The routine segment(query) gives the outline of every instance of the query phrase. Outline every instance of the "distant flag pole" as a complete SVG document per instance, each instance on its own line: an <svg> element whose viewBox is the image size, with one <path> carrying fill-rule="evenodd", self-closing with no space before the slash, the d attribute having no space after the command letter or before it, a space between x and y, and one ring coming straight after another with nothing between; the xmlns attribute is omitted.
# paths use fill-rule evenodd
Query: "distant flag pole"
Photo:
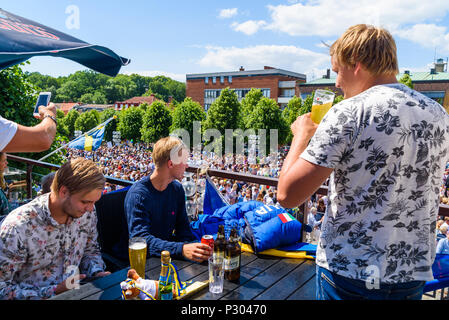
<svg viewBox="0 0 449 320"><path fill-rule="evenodd" d="M73 143L86 137L88 137L88 143L92 144L92 139L89 135L97 130L98 130L105 127L109 122L117 118L116 114L114 116L108 119L104 122L98 125L92 129L85 133L79 136L73 140L63 145L57 149L38 160L39 161L41 161L56 153L57 152Z"/></svg>

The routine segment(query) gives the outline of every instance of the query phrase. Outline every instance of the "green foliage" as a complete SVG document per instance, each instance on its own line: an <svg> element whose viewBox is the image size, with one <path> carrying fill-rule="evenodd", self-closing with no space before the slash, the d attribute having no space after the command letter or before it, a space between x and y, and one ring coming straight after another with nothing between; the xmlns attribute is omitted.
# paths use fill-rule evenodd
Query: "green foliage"
<svg viewBox="0 0 449 320"><path fill-rule="evenodd" d="M64 118L62 122L67 128L68 132L68 136L69 138L73 138L74 136L75 127L75 123L80 114L79 112L73 109L71 110L70 110Z"/></svg>
<svg viewBox="0 0 449 320"><path fill-rule="evenodd" d="M260 89L252 88L245 96L241 101L241 124L238 126L244 129L249 129L248 122L249 117L251 113L252 113L259 101L263 98L263 94L261 90Z"/></svg>
<svg viewBox="0 0 449 320"><path fill-rule="evenodd" d="M414 84L413 86L412 80L409 74L405 74L400 78L399 82L402 83L412 89L414 89Z"/></svg>
<svg viewBox="0 0 449 320"><path fill-rule="evenodd" d="M189 134L190 138L190 146L193 147L193 136L194 134L193 129L193 125L194 121L203 122L206 118L206 114L203 109L199 103L195 102L189 97L186 97L183 102L174 109L172 114L173 122L170 131L172 132L177 129L182 129L186 130ZM201 134L201 132L196 132L196 134Z"/></svg>
<svg viewBox="0 0 449 320"><path fill-rule="evenodd" d="M33 116L33 111L37 98L37 89L29 80L27 75L22 70L18 64L14 66L0 71L0 115L7 119L26 126L32 126L37 124L38 122Z"/></svg>
<svg viewBox="0 0 449 320"><path fill-rule="evenodd" d="M122 139L134 140L135 141L140 141L141 135L140 131L143 123L142 119L145 112L140 108L134 107L129 107L131 108L121 110L119 116L119 121L117 127L118 131L120 131Z"/></svg>
<svg viewBox="0 0 449 320"><path fill-rule="evenodd" d="M300 107L298 116L303 115L303 114L311 112L313 100L313 93L309 95L303 101L302 106Z"/></svg>
<svg viewBox="0 0 449 320"><path fill-rule="evenodd" d="M298 97L294 96L289 102L282 112L282 115L289 129L291 125L295 120L296 120L299 115L300 110L302 106L302 99ZM293 137L291 130L288 130L288 133L286 139L286 143L290 143Z"/></svg>
<svg viewBox="0 0 449 320"><path fill-rule="evenodd" d="M237 96L229 87L222 90L220 95L212 104L207 113L206 119L204 123L204 130L209 129L218 129L223 136L226 129L236 129L241 120L240 115L240 104L238 100Z"/></svg>
<svg viewBox="0 0 449 320"><path fill-rule="evenodd" d="M35 72L27 74L29 81L37 87L39 91L48 91L52 92L52 101L57 103L62 102L76 102L102 104L113 103L126 100L135 96L149 95L153 92L156 97L167 102L170 96L177 101L183 101L185 97L185 83L179 82L164 76L148 77L135 74L130 75L120 74L113 78L91 70L86 70L82 71L78 71L68 76L55 78Z"/></svg>
<svg viewBox="0 0 449 320"><path fill-rule="evenodd" d="M95 127L99 124L100 116L98 111L96 110L92 110L85 112L81 113L79 117L76 120L74 126L75 130L78 130L84 133L85 133Z"/></svg>
<svg viewBox="0 0 449 320"><path fill-rule="evenodd" d="M144 114L143 118L143 122L141 130L142 140L148 143L153 143L160 139L169 135L170 131L170 127L172 124L172 118L169 110L163 102L157 101L151 104Z"/></svg>
<svg viewBox="0 0 449 320"><path fill-rule="evenodd" d="M185 83L179 82L167 77L163 76L155 76L149 80L148 85L148 91L145 95L149 96L152 92L156 98L160 99L168 103L170 95L174 100L178 101L182 101L186 98L185 92L186 88Z"/></svg>
<svg viewBox="0 0 449 320"><path fill-rule="evenodd" d="M263 97L258 103L253 111L248 118L248 122L249 128L257 130L260 129L266 129L266 139L267 152L270 145L275 145L279 144L281 145L285 143L288 135L289 129L288 125L284 118L280 109L275 100L269 98ZM275 129L278 133L278 141L270 141L270 129Z"/></svg>
<svg viewBox="0 0 449 320"><path fill-rule="evenodd" d="M119 120L118 118L119 116L119 112L112 108L110 108L103 110L100 114L100 123L102 123L114 116L118 117L117 118L110 121L106 126L104 138L107 141L112 141L113 133L113 131L118 131L117 128Z"/></svg>

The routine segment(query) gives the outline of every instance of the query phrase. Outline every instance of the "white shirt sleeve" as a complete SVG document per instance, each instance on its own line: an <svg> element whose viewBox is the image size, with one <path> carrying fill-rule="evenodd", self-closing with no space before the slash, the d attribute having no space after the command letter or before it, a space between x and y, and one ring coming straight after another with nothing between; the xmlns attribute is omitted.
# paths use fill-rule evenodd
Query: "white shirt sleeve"
<svg viewBox="0 0 449 320"><path fill-rule="evenodd" d="M17 132L17 124L4 118L0 116L0 151L2 151L9 143Z"/></svg>

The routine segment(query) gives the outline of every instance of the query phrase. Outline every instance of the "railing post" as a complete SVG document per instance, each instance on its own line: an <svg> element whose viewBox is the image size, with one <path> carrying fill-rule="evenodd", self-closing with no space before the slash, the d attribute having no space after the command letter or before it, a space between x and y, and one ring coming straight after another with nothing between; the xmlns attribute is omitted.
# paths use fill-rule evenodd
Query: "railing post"
<svg viewBox="0 0 449 320"><path fill-rule="evenodd" d="M27 164L26 176L27 190L27 197L28 199L32 199L33 198L32 191L32 177L33 165L31 164Z"/></svg>

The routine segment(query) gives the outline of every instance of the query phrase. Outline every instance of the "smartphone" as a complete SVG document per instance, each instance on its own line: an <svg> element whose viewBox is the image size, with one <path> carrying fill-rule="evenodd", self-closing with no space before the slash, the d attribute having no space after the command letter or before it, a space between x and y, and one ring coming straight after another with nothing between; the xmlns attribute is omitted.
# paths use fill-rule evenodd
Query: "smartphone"
<svg viewBox="0 0 449 320"><path fill-rule="evenodd" d="M34 117L38 118L39 116L39 106L43 105L44 106L48 106L50 102L51 94L51 92L40 92L39 96L37 100L33 114Z"/></svg>

